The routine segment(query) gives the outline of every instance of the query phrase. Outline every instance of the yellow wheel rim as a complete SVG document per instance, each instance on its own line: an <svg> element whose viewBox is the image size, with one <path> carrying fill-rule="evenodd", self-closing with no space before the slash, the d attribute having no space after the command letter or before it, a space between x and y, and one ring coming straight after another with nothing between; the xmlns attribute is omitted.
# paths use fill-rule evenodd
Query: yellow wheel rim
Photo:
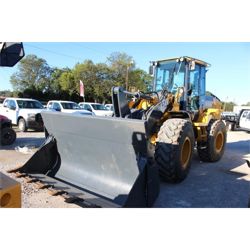
<svg viewBox="0 0 250 250"><path fill-rule="evenodd" d="M215 142L215 147L217 153L218 151L218 153L222 150L224 142L224 136L222 132L221 131L216 135Z"/></svg>
<svg viewBox="0 0 250 250"><path fill-rule="evenodd" d="M189 138L185 138L185 140L182 146L181 153L181 161L183 168L187 168L186 167L189 161L192 149L191 148L191 142Z"/></svg>

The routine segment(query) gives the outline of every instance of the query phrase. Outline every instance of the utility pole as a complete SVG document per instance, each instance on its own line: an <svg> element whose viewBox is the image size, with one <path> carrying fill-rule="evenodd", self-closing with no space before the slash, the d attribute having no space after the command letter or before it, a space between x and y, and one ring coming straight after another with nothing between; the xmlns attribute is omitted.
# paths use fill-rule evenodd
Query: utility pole
<svg viewBox="0 0 250 250"><path fill-rule="evenodd" d="M128 91L128 85L129 71L130 68L134 63L133 59L132 62L131 60L129 64L127 64L126 72L126 76L125 81L126 91Z"/></svg>

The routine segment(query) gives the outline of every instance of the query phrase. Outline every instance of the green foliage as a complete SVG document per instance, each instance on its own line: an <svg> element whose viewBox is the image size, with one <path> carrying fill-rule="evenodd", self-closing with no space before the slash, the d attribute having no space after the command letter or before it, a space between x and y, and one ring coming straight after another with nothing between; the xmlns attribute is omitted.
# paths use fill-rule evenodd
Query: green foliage
<svg viewBox="0 0 250 250"><path fill-rule="evenodd" d="M67 91L69 91L70 94L72 94L76 91L75 86L76 88L75 83L74 76L72 72L70 71L66 72L63 72L58 79L59 85L60 86L62 90Z"/></svg>
<svg viewBox="0 0 250 250"><path fill-rule="evenodd" d="M2 90L4 91L0 91L0 96L7 97L13 97L13 92L9 90Z"/></svg>
<svg viewBox="0 0 250 250"><path fill-rule="evenodd" d="M51 74L51 68L50 68L45 60L41 58L39 58L35 55L28 55L23 59L22 59L18 65L18 72L15 73L11 76L10 81L12 85L14 90L23 91L26 89L41 90L45 89L49 83Z"/></svg>
<svg viewBox="0 0 250 250"><path fill-rule="evenodd" d="M129 86L141 91L146 92L149 90L149 87L152 83L153 78L149 75L144 71L140 69L136 69L136 70L130 72L129 77Z"/></svg>
<svg viewBox="0 0 250 250"><path fill-rule="evenodd" d="M236 106L236 103L229 101L231 102L222 102L222 106L224 111L232 112L233 111L233 107Z"/></svg>

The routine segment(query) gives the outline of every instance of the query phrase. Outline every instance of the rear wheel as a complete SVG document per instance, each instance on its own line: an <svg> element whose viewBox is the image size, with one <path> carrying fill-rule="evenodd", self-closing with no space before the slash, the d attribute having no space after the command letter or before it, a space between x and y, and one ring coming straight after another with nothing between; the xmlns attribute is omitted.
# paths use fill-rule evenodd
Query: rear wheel
<svg viewBox="0 0 250 250"><path fill-rule="evenodd" d="M236 124L235 123L231 123L230 131L235 131L236 129L235 128Z"/></svg>
<svg viewBox="0 0 250 250"><path fill-rule="evenodd" d="M1 132L1 144L4 145L11 145L16 139L16 134L14 130L12 128L6 127L7 128L3 128Z"/></svg>
<svg viewBox="0 0 250 250"><path fill-rule="evenodd" d="M210 162L214 162L220 160L224 153L225 146L226 142L226 127L224 123L220 120L211 120L207 128L207 141L204 143L199 143L197 144L197 148L199 156L202 161Z"/></svg>
<svg viewBox="0 0 250 250"><path fill-rule="evenodd" d="M23 132L27 131L27 128L25 120L22 118L21 117L18 121L18 126L19 130Z"/></svg>
<svg viewBox="0 0 250 250"><path fill-rule="evenodd" d="M192 125L190 121L182 119L170 119L165 121L159 131L155 151L155 160L157 165L159 169L159 173L164 181L173 182L179 182L185 179L190 169L193 152L194 144L194 134Z"/></svg>
<svg viewBox="0 0 250 250"><path fill-rule="evenodd" d="M235 123L229 122L227 122L226 125L226 130L229 131L235 131Z"/></svg>

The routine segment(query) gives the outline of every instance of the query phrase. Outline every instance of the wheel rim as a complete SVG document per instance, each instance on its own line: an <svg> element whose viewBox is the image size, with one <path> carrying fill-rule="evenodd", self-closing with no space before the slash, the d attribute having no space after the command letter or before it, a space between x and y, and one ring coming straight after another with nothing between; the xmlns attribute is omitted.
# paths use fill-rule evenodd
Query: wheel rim
<svg viewBox="0 0 250 250"><path fill-rule="evenodd" d="M189 138L185 138L185 140L182 147L181 154L181 162L183 167L186 168L187 165L189 161L191 153L191 142Z"/></svg>
<svg viewBox="0 0 250 250"><path fill-rule="evenodd" d="M224 142L224 136L222 132L221 131L216 135L215 142L215 147L217 153L218 151L218 153L222 150Z"/></svg>

